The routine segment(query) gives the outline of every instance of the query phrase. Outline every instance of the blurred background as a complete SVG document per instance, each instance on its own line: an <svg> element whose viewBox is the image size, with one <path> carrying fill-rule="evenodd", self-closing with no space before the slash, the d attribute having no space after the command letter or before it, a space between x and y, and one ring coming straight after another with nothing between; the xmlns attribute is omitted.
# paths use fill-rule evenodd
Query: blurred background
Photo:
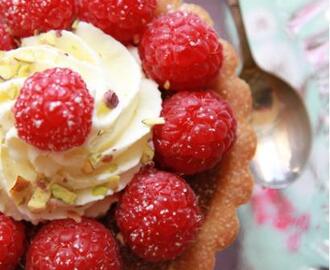
<svg viewBox="0 0 330 270"><path fill-rule="evenodd" d="M313 144L310 159L303 173L295 183L283 190L266 189L256 185L251 203L240 208L241 232L239 238L234 245L217 256L216 270L324 270L329 268L329 23L330 17L329 4L328 0L241 0L240 2L249 41L254 57L261 67L278 75L294 87L303 98L311 120L313 132ZM194 0L189 2L198 3L205 7L215 19L217 31L226 39L230 40L239 51L239 39L229 10L225 0Z"/></svg>

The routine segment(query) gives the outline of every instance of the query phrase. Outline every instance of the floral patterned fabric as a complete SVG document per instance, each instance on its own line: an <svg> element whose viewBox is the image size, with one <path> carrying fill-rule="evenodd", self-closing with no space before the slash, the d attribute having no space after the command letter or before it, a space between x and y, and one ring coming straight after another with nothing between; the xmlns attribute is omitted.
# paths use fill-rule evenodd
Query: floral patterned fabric
<svg viewBox="0 0 330 270"><path fill-rule="evenodd" d="M329 142L328 138L329 122L329 79L328 75L329 57L329 10L328 1L318 0L292 0L288 1L280 0L242 0L241 3L253 53L258 63L264 68L277 74L294 86L304 99L310 116L313 128L313 147L309 163L298 181L286 189L280 191L256 187L250 204L241 209L240 214L242 226L242 232L240 242L240 269L263 270L284 270L317 269L321 267L329 268L329 214L328 210L329 192Z"/></svg>
<svg viewBox="0 0 330 270"><path fill-rule="evenodd" d="M256 186L251 202L240 209L241 231L239 239L232 247L218 255L216 270L322 270L329 268L329 205L329 141L328 137L329 123L329 22L330 14L328 0L240 0L245 23L248 31L249 41L255 58L261 67L278 75L295 87L304 100L310 117L313 129L313 146L309 162L299 180L286 189L279 191ZM210 13L216 24L216 28L223 38L228 39L238 50L239 42L235 27L225 0L186 0L204 6Z"/></svg>

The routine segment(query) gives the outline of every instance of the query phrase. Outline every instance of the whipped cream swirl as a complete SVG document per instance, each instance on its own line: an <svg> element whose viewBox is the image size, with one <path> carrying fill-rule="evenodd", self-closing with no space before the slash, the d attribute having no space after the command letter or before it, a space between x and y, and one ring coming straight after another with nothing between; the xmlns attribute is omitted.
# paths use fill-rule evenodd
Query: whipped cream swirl
<svg viewBox="0 0 330 270"><path fill-rule="evenodd" d="M15 50L0 53L0 136L1 140L0 155L0 211L19 220L23 219L36 223L47 220L86 215L95 217L106 212L114 198L113 194L123 189L142 165L141 159L153 154L149 144L152 124L157 123L161 109L161 97L156 83L144 77L135 49L128 49L110 36L90 24L81 22L75 25L73 32L65 31L52 31L22 40L22 46ZM26 143L18 137L12 110L19 91L27 77L34 73L53 67L66 67L78 72L85 81L89 90L95 101L92 130L84 145L64 152L52 152L42 151ZM118 107L109 110L104 101L104 94L109 90L115 92L119 100Z"/></svg>

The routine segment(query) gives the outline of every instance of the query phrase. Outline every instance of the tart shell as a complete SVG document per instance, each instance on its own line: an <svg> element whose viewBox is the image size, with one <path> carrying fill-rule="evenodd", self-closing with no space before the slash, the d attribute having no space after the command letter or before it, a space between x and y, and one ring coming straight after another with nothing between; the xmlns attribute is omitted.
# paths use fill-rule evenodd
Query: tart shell
<svg viewBox="0 0 330 270"><path fill-rule="evenodd" d="M224 47L224 63L214 87L223 98L228 101L234 112L238 122L237 139L231 150L224 158L215 174L214 192L207 207L206 212L205 221L198 235L196 242L179 258L170 265L169 270L210 270L214 268L216 252L220 251L226 248L235 240L239 230L239 223L237 215L237 208L248 201L251 195L253 187L253 179L249 167L250 162L254 155L256 147L256 137L251 125L252 105L251 91L248 85L236 75L238 63L238 58L233 48L227 41L220 40ZM203 195L197 190L198 196Z"/></svg>

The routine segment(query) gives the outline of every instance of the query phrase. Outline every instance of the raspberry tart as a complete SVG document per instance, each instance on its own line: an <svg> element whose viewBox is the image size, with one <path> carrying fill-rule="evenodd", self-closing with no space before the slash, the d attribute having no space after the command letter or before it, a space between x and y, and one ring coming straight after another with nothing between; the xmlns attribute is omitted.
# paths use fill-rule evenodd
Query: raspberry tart
<svg viewBox="0 0 330 270"><path fill-rule="evenodd" d="M219 37L212 26L212 20L202 7L173 0L35 0L27 1L5 0L0 2L0 121L0 270L37 269L119 270L124 269L212 270L216 253L231 244L238 232L237 208L249 199L253 185L249 170L249 163L255 152L255 137L250 125L251 97L248 85L236 76L238 59L231 45Z"/></svg>

